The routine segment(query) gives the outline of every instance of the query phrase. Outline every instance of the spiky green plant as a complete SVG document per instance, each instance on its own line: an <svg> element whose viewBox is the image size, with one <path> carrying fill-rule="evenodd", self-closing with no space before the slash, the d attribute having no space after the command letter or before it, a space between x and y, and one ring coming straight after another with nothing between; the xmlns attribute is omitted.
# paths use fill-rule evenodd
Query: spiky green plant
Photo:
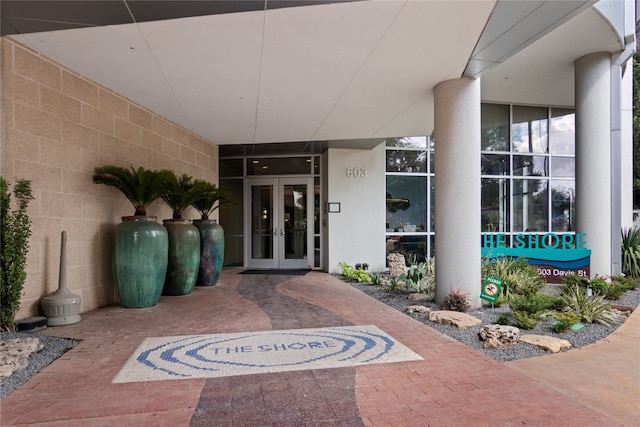
<svg viewBox="0 0 640 427"><path fill-rule="evenodd" d="M622 250L622 271L625 275L637 278L640 277L640 229L634 227L632 228L625 228L621 230L622 238L621 244Z"/></svg>
<svg viewBox="0 0 640 427"><path fill-rule="evenodd" d="M96 167L93 177L93 182L97 184L103 184L117 188L131 202L135 209L134 216L145 216L147 207L156 200L164 195L165 189L163 184L171 179L173 172L168 170L151 170L140 167L138 169L107 165L109 166Z"/></svg>
<svg viewBox="0 0 640 427"><path fill-rule="evenodd" d="M29 247L28 240L31 234L31 221L26 211L30 200L33 199L30 180L20 179L16 180L13 193L17 201L17 210L10 210L10 198L9 185L4 178L0 176L0 320L3 329L15 330L15 315L20 306L20 300L26 276L25 266Z"/></svg>
<svg viewBox="0 0 640 427"><path fill-rule="evenodd" d="M426 264L422 262L418 263L413 263L408 267L407 271L400 275L400 280L404 281L406 290L414 292L423 293L428 293L426 271L427 273Z"/></svg>
<svg viewBox="0 0 640 427"><path fill-rule="evenodd" d="M499 278L503 281L503 288L502 293L506 298L513 294L524 295L533 295L546 286L546 280L538 274L536 268L528 264L527 260L523 258L513 259L506 257L500 257L489 260L483 260L482 269L483 280L488 276Z"/></svg>
<svg viewBox="0 0 640 427"><path fill-rule="evenodd" d="M574 312L580 316L581 321L588 323L599 323L610 326L615 323L617 318L615 314L611 309L611 306L603 301L604 297L600 295L589 296L587 289L576 285L566 290L562 297L569 310Z"/></svg>
<svg viewBox="0 0 640 427"><path fill-rule="evenodd" d="M219 207L229 202L226 190L204 180L195 180L193 191L200 195L192 204L192 205L200 214L203 220L209 219L209 216Z"/></svg>
<svg viewBox="0 0 640 427"><path fill-rule="evenodd" d="M169 180L163 183L164 189L163 194L161 197L172 210L172 219L182 219L182 215L185 209L186 209L196 202L202 197L202 193L194 183L193 178L186 174L177 177L172 171L171 176Z"/></svg>
<svg viewBox="0 0 640 427"><path fill-rule="evenodd" d="M383 273L381 272L376 272L378 271L370 273L371 280L372 278L371 284L380 286L382 284L383 280Z"/></svg>
<svg viewBox="0 0 640 427"><path fill-rule="evenodd" d="M386 284L384 286L383 284L383 289L388 292L400 292L400 287L403 282L402 282L398 276L390 276Z"/></svg>

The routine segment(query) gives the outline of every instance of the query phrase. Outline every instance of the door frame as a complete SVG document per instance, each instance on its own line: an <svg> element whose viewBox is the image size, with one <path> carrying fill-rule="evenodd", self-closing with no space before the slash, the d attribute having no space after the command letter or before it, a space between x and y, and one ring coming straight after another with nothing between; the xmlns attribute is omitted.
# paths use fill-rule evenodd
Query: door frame
<svg viewBox="0 0 640 427"><path fill-rule="evenodd" d="M244 262L245 268L285 269L313 268L314 262L314 225L313 221L314 195L314 176L261 176L257 177L246 178L244 189ZM284 185L305 185L307 190L306 216L307 220L306 246L307 250L306 258L300 259L286 259L284 252ZM252 196L252 189L253 185L273 185L272 201L273 205L272 220L272 249L273 259L255 259L251 256L253 239L251 226Z"/></svg>

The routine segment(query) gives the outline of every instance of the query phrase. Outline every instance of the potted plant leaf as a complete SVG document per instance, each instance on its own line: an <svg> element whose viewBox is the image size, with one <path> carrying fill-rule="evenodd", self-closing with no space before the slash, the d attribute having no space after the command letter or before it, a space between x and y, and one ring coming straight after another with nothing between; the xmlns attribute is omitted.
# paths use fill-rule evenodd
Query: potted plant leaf
<svg viewBox="0 0 640 427"><path fill-rule="evenodd" d="M221 273L224 260L224 229L214 220L209 218L213 211L228 201L225 191L217 187L216 185L203 180L196 180L194 183L194 191L200 195L192 205L201 215L200 220L194 220L193 223L199 230L201 243L199 271L196 286L212 286L217 284Z"/></svg>
<svg viewBox="0 0 640 427"><path fill-rule="evenodd" d="M126 307L148 307L156 305L162 293L167 268L168 256L168 236L166 228L156 222L157 216L147 216L146 208L154 201L164 194L164 182L171 179L172 172L167 170L151 170L141 167L137 169L108 165L95 168L92 182L115 187L131 202L135 210L134 215L122 217L122 222L114 227L114 238L112 252L112 267L116 293L122 305Z"/></svg>
<svg viewBox="0 0 640 427"><path fill-rule="evenodd" d="M173 211L173 217L163 221L163 225L167 229L169 241L168 265L163 294L168 295L187 295L193 291L197 279L200 260L200 236L199 231L189 220L182 217L184 210L190 207L201 195L194 186L193 178L185 174L177 177L174 173L164 184L165 190L162 198Z"/></svg>

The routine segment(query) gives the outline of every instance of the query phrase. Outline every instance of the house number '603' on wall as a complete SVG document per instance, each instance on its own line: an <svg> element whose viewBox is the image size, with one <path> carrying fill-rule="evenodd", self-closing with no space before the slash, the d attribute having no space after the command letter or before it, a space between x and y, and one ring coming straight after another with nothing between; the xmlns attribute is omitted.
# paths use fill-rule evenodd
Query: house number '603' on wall
<svg viewBox="0 0 640 427"><path fill-rule="evenodd" d="M367 169L365 168L353 167L349 167L347 168L346 169L346 176L350 178L363 178L367 176Z"/></svg>

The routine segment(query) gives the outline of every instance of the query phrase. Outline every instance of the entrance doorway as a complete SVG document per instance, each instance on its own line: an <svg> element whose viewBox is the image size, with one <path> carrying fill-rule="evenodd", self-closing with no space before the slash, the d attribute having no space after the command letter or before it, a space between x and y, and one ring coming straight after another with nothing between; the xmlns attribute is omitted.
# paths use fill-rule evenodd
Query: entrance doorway
<svg viewBox="0 0 640 427"><path fill-rule="evenodd" d="M246 206L245 218L248 222L245 226L245 261L245 265L250 268L263 268L286 269L309 268L315 264L309 254L309 248L313 248L313 213L313 197L314 193L313 178L309 177L267 177L247 179Z"/></svg>

